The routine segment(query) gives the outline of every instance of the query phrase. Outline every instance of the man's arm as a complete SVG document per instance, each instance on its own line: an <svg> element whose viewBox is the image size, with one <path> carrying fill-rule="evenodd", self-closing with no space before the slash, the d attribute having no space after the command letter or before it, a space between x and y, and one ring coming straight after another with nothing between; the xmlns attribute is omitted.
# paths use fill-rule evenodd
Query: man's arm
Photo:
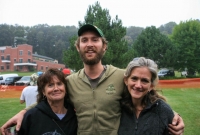
<svg viewBox="0 0 200 135"><path fill-rule="evenodd" d="M20 98L20 102L22 105L25 101L25 95L24 97L25 87L22 91Z"/></svg>
<svg viewBox="0 0 200 135"><path fill-rule="evenodd" d="M18 132L21 126L22 121L25 113L26 113L27 110L22 110L14 116L5 123L0 129L2 135L5 135L5 129L10 127L14 125L16 125L16 129Z"/></svg>
<svg viewBox="0 0 200 135"><path fill-rule="evenodd" d="M5 129L10 127L14 125L16 125L16 129L18 132L21 126L22 121L25 113L32 108L33 108L38 104L36 103L28 107L23 110L22 110L6 122L0 129L0 133L3 135L5 135Z"/></svg>
<svg viewBox="0 0 200 135"><path fill-rule="evenodd" d="M184 125L185 127L183 120L178 113L175 113L173 120L172 119L172 124L169 124L169 128L168 128L170 132L170 134L175 135L183 135L184 129Z"/></svg>

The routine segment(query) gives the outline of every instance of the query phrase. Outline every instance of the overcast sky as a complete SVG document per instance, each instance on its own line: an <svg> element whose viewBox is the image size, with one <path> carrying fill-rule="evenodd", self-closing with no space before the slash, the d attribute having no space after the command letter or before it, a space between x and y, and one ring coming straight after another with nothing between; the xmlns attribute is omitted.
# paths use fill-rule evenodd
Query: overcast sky
<svg viewBox="0 0 200 135"><path fill-rule="evenodd" d="M97 0L0 0L0 24L6 23L7 24L12 25L16 24L26 26L33 26L39 24L57 25L68 26L74 26L78 27L78 21L84 21L84 17L86 14L89 5L94 5ZM118 18L122 20L123 26L127 27L132 26L145 27L153 25L158 27L171 21L175 22L179 25L180 21L185 21L191 19L200 19L200 0L98 0L102 8L108 9L112 19L114 19L117 14Z"/></svg>

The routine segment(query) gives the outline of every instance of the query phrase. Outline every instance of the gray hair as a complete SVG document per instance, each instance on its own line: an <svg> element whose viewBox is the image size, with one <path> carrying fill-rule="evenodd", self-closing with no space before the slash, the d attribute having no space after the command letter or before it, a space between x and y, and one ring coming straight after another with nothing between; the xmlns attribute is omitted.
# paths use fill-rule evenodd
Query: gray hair
<svg viewBox="0 0 200 135"><path fill-rule="evenodd" d="M153 60L144 58L145 57L138 57L140 58L136 58L131 61L128 65L124 74L124 78L125 76L126 78L130 76L133 69L137 67L147 67L151 73L152 75L151 81L153 85L153 86L157 86L156 85L158 81L158 80L157 69L158 71L157 65Z"/></svg>

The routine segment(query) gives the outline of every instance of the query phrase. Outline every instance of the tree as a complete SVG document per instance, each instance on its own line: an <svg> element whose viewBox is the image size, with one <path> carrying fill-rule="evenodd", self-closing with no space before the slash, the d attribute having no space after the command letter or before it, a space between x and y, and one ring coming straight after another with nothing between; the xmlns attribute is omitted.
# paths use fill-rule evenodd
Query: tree
<svg viewBox="0 0 200 135"><path fill-rule="evenodd" d="M173 29L177 24L174 22L170 22L168 23L167 23L163 25L160 26L159 29L162 34L168 35L172 34Z"/></svg>
<svg viewBox="0 0 200 135"><path fill-rule="evenodd" d="M7 46L15 44L14 43L14 36L12 30L11 30L9 25L3 24L1 25L0 26L0 46Z"/></svg>
<svg viewBox="0 0 200 135"><path fill-rule="evenodd" d="M41 25L36 25L32 27L28 30L28 37L27 35L28 44L32 45L33 47L33 52L37 52L38 54L50 57L55 59L59 61L59 63L63 63L63 50L66 50L69 46L69 38L70 38L75 35L76 32L77 34L77 28L74 26L66 26L68 27L60 26L50 26L46 24L39 24Z"/></svg>
<svg viewBox="0 0 200 135"><path fill-rule="evenodd" d="M133 42L130 41L129 45L132 45L137 38L139 34L140 35L142 31L143 30L145 29L141 27L130 26L132 27L128 27L126 31L127 31L126 34L127 37L124 38L128 39L128 37L131 37L132 41Z"/></svg>
<svg viewBox="0 0 200 135"><path fill-rule="evenodd" d="M85 24L92 24L98 26L103 32L105 36L109 43L108 44L108 49L102 61L103 64L111 64L115 66L121 67L125 67L131 58L128 58L128 47L127 42L123 38L126 34L126 28L122 26L122 21L116 15L115 19L111 20L111 16L109 15L109 11L106 9L102 9L99 2L97 2L93 5L90 5L88 9L85 17L83 22L79 22L79 27L83 26ZM76 55L78 54L72 51L76 51L73 47L75 46L70 45L70 47L65 54L65 63L70 67L74 69L75 68L76 70L81 68L83 66L77 67L76 63L80 63L81 59L74 56L72 55Z"/></svg>
<svg viewBox="0 0 200 135"><path fill-rule="evenodd" d="M156 29L155 25L150 27L148 27L144 30L142 32L138 37L136 41L133 45L133 48L135 52L135 57L144 57L149 58L153 60L158 64L159 68L173 68L173 65L176 61L176 51L177 51L168 37L160 33L159 29Z"/></svg>
<svg viewBox="0 0 200 135"><path fill-rule="evenodd" d="M77 51L75 46L74 45L74 41L75 41L77 37L76 38L75 36L70 39L70 44L69 48L65 51L63 51L63 57L64 55L63 60L64 62L68 62L64 64L67 66L65 67L68 67L76 71L83 67L83 63L80 59L80 57Z"/></svg>
<svg viewBox="0 0 200 135"><path fill-rule="evenodd" d="M179 25L175 26L172 34L170 38L171 38L172 42L175 44L178 49L178 60L176 66L177 69L184 70L186 67L187 69L189 74L192 75L194 74L194 71L200 71L200 22L197 20L188 20L190 21L181 22Z"/></svg>

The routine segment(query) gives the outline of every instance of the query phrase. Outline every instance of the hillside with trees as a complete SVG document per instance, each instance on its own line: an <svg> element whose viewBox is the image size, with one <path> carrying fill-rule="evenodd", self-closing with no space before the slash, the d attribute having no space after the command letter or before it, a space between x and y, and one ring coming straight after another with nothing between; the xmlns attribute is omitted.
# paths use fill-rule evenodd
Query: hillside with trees
<svg viewBox="0 0 200 135"><path fill-rule="evenodd" d="M26 26L14 25L0 24L0 46L16 46L19 44L29 44L33 46L33 53L37 52L38 54L57 59L60 63L64 63L68 67L77 70L83 67L82 61L81 61L74 45L77 35L78 28L85 24L88 23L98 26L103 32L108 41L108 49L103 59L103 64L111 64L121 68L125 68L128 62L134 58L144 56L152 59L156 61L160 67L169 67L178 70L189 69L191 73L195 71L199 71L200 67L198 63L200 63L200 20L191 20L193 19L182 21L179 25L172 21L162 25L157 28L154 26L144 28L132 26L127 28L123 26L123 21L117 15L113 18L109 15L109 10L102 8L98 1L94 5L90 5L87 10L83 21L78 22L79 27L71 26L51 26L47 24L40 24L30 27Z"/></svg>

